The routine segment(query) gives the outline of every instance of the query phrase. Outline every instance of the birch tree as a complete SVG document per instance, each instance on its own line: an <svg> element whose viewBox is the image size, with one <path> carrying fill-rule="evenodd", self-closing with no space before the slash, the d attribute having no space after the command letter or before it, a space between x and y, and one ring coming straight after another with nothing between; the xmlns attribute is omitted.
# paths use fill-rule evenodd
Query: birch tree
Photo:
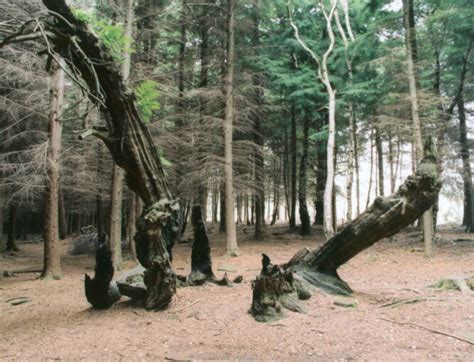
<svg viewBox="0 0 474 362"><path fill-rule="evenodd" d="M329 14L326 10L322 1L320 3L320 7L326 22L326 30L328 34L330 42L328 47L321 58L311 49L307 45L302 39L299 34L299 29L293 21L292 16L291 1L287 2L288 11L290 23L296 39L302 48L310 55L317 65L317 71L318 77L325 87L328 95L329 101L328 107L329 111L329 123L327 149L327 175L324 193L324 232L327 239L334 235L333 200L334 183L335 175L335 159L334 161L335 149L336 119L336 91L333 87L329 77L328 62L329 57L334 50L335 40L335 36L332 28L332 24L338 1L332 0Z"/></svg>

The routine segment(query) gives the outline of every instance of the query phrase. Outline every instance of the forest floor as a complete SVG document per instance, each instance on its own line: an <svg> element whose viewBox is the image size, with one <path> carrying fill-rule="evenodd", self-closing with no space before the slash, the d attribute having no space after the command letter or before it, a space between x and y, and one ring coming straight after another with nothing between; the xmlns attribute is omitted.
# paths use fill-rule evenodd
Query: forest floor
<svg viewBox="0 0 474 362"><path fill-rule="evenodd" d="M243 274L244 282L229 288L209 285L179 289L171 306L166 311L148 312L125 297L107 311L93 311L84 297L84 273L93 273L94 257L66 255L68 241L63 241L64 255L62 262L64 276L61 280L41 281L38 274L31 273L0 279L0 360L78 359L139 360L163 359L170 360L237 359L254 360L362 359L367 360L472 360L474 353L474 330L474 294L468 291L440 290L430 287L441 279L474 277L474 237L447 227L440 234L433 260L425 260L417 232L409 231L399 234L391 240L384 240L357 256L340 269L340 275L355 291L349 307L337 306L342 298L320 292L304 303L308 314L287 313L286 318L270 324L257 323L248 312L252 299L251 282L260 271L262 251L268 254L274 263L286 262L301 247L316 248L323 243L322 237L315 235L305 238L285 233L286 226L267 227L265 242L251 241L252 228L239 228L241 257L225 259L223 238L215 231L211 232L214 271L219 278L226 270L231 278ZM27 268L40 269L42 262L42 244L20 244L22 251L12 256L0 256L0 271ZM175 268L178 274L187 274L190 269L191 244L178 244L175 248ZM17 297L26 297L27 303L13 305ZM132 268L134 263L127 260L125 268ZM460 337L463 341L433 331Z"/></svg>

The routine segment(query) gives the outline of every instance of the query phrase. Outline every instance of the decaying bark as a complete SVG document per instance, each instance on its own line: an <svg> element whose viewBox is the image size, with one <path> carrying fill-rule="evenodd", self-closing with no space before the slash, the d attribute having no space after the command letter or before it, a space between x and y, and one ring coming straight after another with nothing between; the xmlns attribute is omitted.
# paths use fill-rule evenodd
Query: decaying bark
<svg viewBox="0 0 474 362"><path fill-rule="evenodd" d="M61 56L87 85L89 97L103 113L107 126L107 130L99 129L88 130L85 134L92 134L102 139L109 149L116 164L125 170L127 185L142 199L145 205L144 211L139 219L136 239L137 256L141 264L146 268L145 279L147 290L144 307L151 309L165 308L170 302L176 287L176 276L172 269L168 250L174 242L176 221L180 204L172 198L154 141L142 120L137 108L134 95L126 89L122 77L110 53L104 49L97 38L88 28L85 23L79 20L74 16L64 0L42 0L52 16L44 22L47 36L53 51Z"/></svg>
<svg viewBox="0 0 474 362"><path fill-rule="evenodd" d="M270 320L283 316L282 307L292 310L296 310L300 308L295 300L294 296L307 297L308 292L313 287L318 287L330 293L346 295L352 293L351 287L339 277L337 270L340 266L381 239L392 236L415 221L427 210L431 207L439 191L441 185L436 176L436 161L432 151L430 139L425 150L425 157L419 166L415 175L408 177L395 194L387 197L377 197L371 207L329 240L318 250L309 251L305 249L299 251L288 263L278 267L272 266L270 260L264 257L262 272L254 284L253 298L251 312L257 320ZM288 297L291 301L289 309L286 305Z"/></svg>

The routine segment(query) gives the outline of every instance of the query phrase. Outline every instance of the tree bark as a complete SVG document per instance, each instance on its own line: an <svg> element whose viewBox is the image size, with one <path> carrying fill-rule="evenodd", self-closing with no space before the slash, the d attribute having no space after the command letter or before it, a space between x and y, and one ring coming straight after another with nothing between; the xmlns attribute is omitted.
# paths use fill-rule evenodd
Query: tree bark
<svg viewBox="0 0 474 362"><path fill-rule="evenodd" d="M226 205L225 190L225 186L223 181L220 186L220 200L219 198L220 206L220 213L219 228L220 233L224 233L226 229Z"/></svg>
<svg viewBox="0 0 474 362"><path fill-rule="evenodd" d="M280 186L282 170L281 169L281 161L275 154L274 158L274 162L273 192L273 210L271 220L271 225L275 224L277 219L279 219L280 194Z"/></svg>
<svg viewBox="0 0 474 362"><path fill-rule="evenodd" d="M395 192L396 172L395 173L396 168L395 161L393 145L393 137L392 132L388 132L388 160L390 175L390 193L394 193Z"/></svg>
<svg viewBox="0 0 474 362"><path fill-rule="evenodd" d="M59 192L59 201L58 199L59 205L59 236L61 240L67 238L68 234L67 225L66 214L66 210L64 197L64 193L62 187L60 187Z"/></svg>
<svg viewBox="0 0 474 362"><path fill-rule="evenodd" d="M414 133L415 158L416 162L420 162L423 157L423 145L421 133L421 124L419 116L419 106L417 90L416 64L417 58L416 38L415 31L415 25L413 7L413 0L403 0L403 8L405 31L407 54L408 76L409 80L410 97L412 112L412 117ZM428 259L432 257L434 231L433 224L433 219L431 210L427 210L422 219L423 230L425 249L425 255Z"/></svg>
<svg viewBox="0 0 474 362"><path fill-rule="evenodd" d="M299 303L297 299L308 299L311 295L311 287L321 288L329 293L347 295L353 293L349 285L340 278L337 272L339 267L364 250L383 238L390 237L415 221L424 212L430 208L441 186L436 177L436 167L431 138L426 144L425 157L422 161L415 175L409 177L396 193L386 197L378 197L366 211L330 239L319 249L311 251L303 249L296 253L288 263L279 266L272 265L270 259L265 254L262 263L263 267L260 275L254 283L251 312L257 321L266 321L278 319L283 317L283 308L298 312L304 312L304 308Z"/></svg>
<svg viewBox="0 0 474 362"><path fill-rule="evenodd" d="M224 83L224 97L225 101L224 124L224 153L225 189L226 213L225 211L226 229L226 254L230 256L235 256L239 255L239 250L237 242L236 229L234 218L234 198L233 175L233 153L232 149L233 145L234 91L234 45L235 11L235 0L227 0L227 48L226 55L227 63L226 75Z"/></svg>
<svg viewBox="0 0 474 362"><path fill-rule="evenodd" d="M65 82L63 69L64 61L59 64L52 63L50 77L51 77L50 94L50 109L48 127L47 173L48 177L44 216L44 231L43 235L44 243L44 256L43 271L41 277L45 279L59 279L61 276L60 255L59 234L59 208L60 168L61 141L62 133L62 120L60 119L63 107Z"/></svg>
<svg viewBox="0 0 474 362"><path fill-rule="evenodd" d="M310 219L307 206L306 195L306 174L308 154L309 136L309 119L306 115L303 120L303 143L301 160L300 164L299 183L299 209L301 224L300 234L304 236L310 234L311 230Z"/></svg>
<svg viewBox="0 0 474 362"><path fill-rule="evenodd" d="M282 156L283 162L283 181L285 201L285 219L290 218L291 216L290 192L289 177L289 155L288 138L287 129L285 125L284 132L284 151Z"/></svg>
<svg viewBox="0 0 474 362"><path fill-rule="evenodd" d="M349 126L348 149L348 158L347 173L346 190L347 208L346 215L346 219L349 223L352 219L352 208L353 210L352 194L354 174L354 151L355 145L354 136L354 126L353 105L351 102L349 105Z"/></svg>
<svg viewBox="0 0 474 362"><path fill-rule="evenodd" d="M113 170L113 175L111 201L110 226L110 239L109 239L112 256L113 265L115 270L122 270L122 215L123 192L124 182L124 172L118 165L114 165ZM130 52L131 40L133 32L134 10L134 0L128 0L125 5L126 13L124 39L123 59L121 69L123 81L127 84L130 75L131 61L131 54Z"/></svg>
<svg viewBox="0 0 474 362"><path fill-rule="evenodd" d="M98 144L97 147L97 181L98 187L96 195L96 216L97 214L96 225L97 234L100 238L104 233L104 215L103 211L102 192L102 183L101 179L102 167L102 148L103 148L102 144ZM71 232L71 227L67 229Z"/></svg>
<svg viewBox="0 0 474 362"><path fill-rule="evenodd" d="M384 196L384 171L383 156L383 152L382 141L380 133L380 127L377 123L374 125L375 133L375 141L377 154L378 176L378 195L383 196ZM375 119L375 122L377 122L377 119Z"/></svg>
<svg viewBox="0 0 474 362"><path fill-rule="evenodd" d="M317 142L317 159L316 182L316 192L315 209L316 213L315 218L315 225L324 225L324 195L325 181L327 177L327 146L326 141L322 140ZM319 132L323 130L323 127L327 125L328 120L327 117L327 113L325 113L319 122L317 131Z"/></svg>
<svg viewBox="0 0 474 362"><path fill-rule="evenodd" d="M290 116L291 120L290 145L291 169L290 177L291 191L291 199L290 220L289 225L290 231L294 231L296 228L296 211L297 189L297 146L296 123L296 107L293 103L291 106L291 112Z"/></svg>
<svg viewBox="0 0 474 362"><path fill-rule="evenodd" d="M462 225L466 227L466 231L470 232L474 232L474 226L472 223L473 217L472 213L474 212L473 207L473 188L472 173L470 161L470 155L467 134L466 116L463 93L457 98L457 104L459 119L459 137L461 149L460 150L463 168L462 171L463 180L464 200L463 220Z"/></svg>
<svg viewBox="0 0 474 362"><path fill-rule="evenodd" d="M369 176L368 189L367 193L366 210L369 206L370 202L370 195L372 190L374 165L374 131L372 127L371 131L370 140L370 167Z"/></svg>
<svg viewBox="0 0 474 362"><path fill-rule="evenodd" d="M252 78L252 82L254 87L254 104L256 108L256 112L254 112L254 141L256 146L254 154L255 166L255 177L254 184L256 217L254 238L257 240L263 240L263 235L265 204L265 182L264 157L263 153L264 139L262 125L262 114L261 110L264 102L263 97L263 92L261 75L255 73ZM257 57L260 45L260 1L256 0L252 5L252 43L254 56Z"/></svg>
<svg viewBox="0 0 474 362"><path fill-rule="evenodd" d="M94 134L103 140L109 149L115 162L125 170L127 183L131 190L138 194L145 204L145 209L139 221L137 234L135 238L137 245L137 258L146 269L144 281L148 291L145 300L145 307L151 309L162 309L169 305L176 289L176 276L171 267L169 251L175 237L174 226L180 204L172 198L164 173L156 147L148 130L142 121L136 105L134 96L126 90L121 74L115 66L115 62L108 51L103 48L96 37L83 22L75 18L64 0L42 0L51 13L51 18L45 23L46 29L51 35L50 40L54 49L70 64L74 65L77 72L87 85L89 98L95 103L104 114L107 126L107 131L100 129L89 130L89 134Z"/></svg>
<svg viewBox="0 0 474 362"><path fill-rule="evenodd" d="M110 214L109 247L112 253L112 259L114 270L118 271L122 269L122 208L123 193L124 175L122 168L114 164L113 168L112 189L111 193Z"/></svg>
<svg viewBox="0 0 474 362"><path fill-rule="evenodd" d="M19 251L19 249L16 243L17 235L17 206L14 204L10 204L9 209L7 234L7 238L6 251Z"/></svg>

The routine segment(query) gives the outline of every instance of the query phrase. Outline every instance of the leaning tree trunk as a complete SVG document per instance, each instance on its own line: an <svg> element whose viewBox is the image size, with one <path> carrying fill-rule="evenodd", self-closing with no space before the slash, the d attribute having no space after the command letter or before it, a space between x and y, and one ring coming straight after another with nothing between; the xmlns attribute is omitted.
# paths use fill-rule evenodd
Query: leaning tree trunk
<svg viewBox="0 0 474 362"><path fill-rule="evenodd" d="M150 133L142 121L132 93L127 91L121 76L109 51L102 46L96 36L90 31L85 23L75 17L64 0L43 0L51 15L45 25L53 50L61 55L66 61L87 84L89 98L98 106L106 121L107 129L97 129L89 130L84 134L92 134L102 139L109 149L116 164L125 169L127 186L142 199L145 205L144 210L138 222L136 236L137 256L140 262L146 269L144 278L147 289L144 306L149 309L162 309L169 305L176 289L176 276L171 266L169 251L176 235L175 226L179 203L173 199L168 186L158 152Z"/></svg>
<svg viewBox="0 0 474 362"><path fill-rule="evenodd" d="M338 276L337 269L352 258L375 243L383 238L390 237L415 221L427 210L431 207L439 191L441 185L436 176L436 162L432 149L432 142L430 139L425 150L425 157L422 161L415 175L408 177L395 194L387 197L377 197L371 207L330 239L318 250L310 251L306 249L301 250L287 263L280 266L273 266L267 256L262 259L263 268L261 273L254 283L252 307L251 312L257 320L262 321L274 320L282 317L284 308L296 311L304 310L299 304L296 298L307 299L310 295L309 291L315 286L330 293L347 295L352 293L351 287Z"/></svg>

